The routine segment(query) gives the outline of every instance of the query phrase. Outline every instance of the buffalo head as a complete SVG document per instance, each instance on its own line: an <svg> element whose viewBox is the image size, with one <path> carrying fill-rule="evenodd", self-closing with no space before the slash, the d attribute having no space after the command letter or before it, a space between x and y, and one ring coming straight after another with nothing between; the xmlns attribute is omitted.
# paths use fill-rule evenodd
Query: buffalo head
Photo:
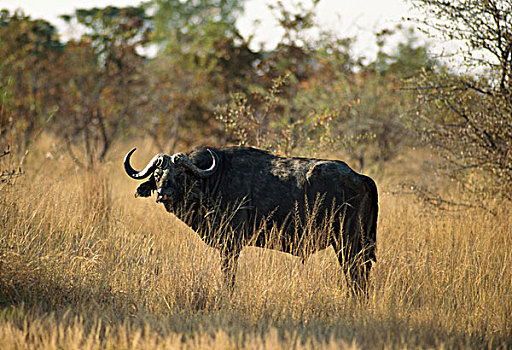
<svg viewBox="0 0 512 350"><path fill-rule="evenodd" d="M154 156L142 171L135 170L130 164L130 158L136 149L134 148L126 154L124 161L124 167L126 172L130 177L140 180L150 178L138 187L135 196L149 197L153 191L157 191L157 196L156 201L166 204L170 204L179 203L185 197L187 184L198 178L206 178L214 174L219 165L219 159L217 154L213 150L207 149L212 158L212 165L207 169L202 169L193 163L188 156L182 153L177 153L171 156L161 153Z"/></svg>

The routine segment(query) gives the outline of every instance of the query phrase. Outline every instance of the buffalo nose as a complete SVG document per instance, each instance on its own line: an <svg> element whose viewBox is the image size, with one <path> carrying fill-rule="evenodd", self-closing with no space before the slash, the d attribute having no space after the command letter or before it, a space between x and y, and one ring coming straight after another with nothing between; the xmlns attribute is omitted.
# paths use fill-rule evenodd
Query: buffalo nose
<svg viewBox="0 0 512 350"><path fill-rule="evenodd" d="M162 192L165 192L161 189L157 189L157 196L156 201L158 202L165 201L167 199L167 195Z"/></svg>

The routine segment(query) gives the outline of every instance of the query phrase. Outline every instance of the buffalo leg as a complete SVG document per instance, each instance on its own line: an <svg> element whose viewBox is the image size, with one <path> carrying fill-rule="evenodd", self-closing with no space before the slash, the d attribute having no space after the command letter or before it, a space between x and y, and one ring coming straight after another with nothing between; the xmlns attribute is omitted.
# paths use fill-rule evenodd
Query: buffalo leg
<svg viewBox="0 0 512 350"><path fill-rule="evenodd" d="M345 274L351 283L352 291L356 294L366 294L369 275L371 267L371 260L375 260L374 249L374 245L365 238L367 230L359 218L360 217L352 208L347 206L343 214L343 229L339 236L333 237L332 243L334 247L340 264Z"/></svg>
<svg viewBox="0 0 512 350"><path fill-rule="evenodd" d="M227 253L223 254L222 259L222 266L221 266L224 279L225 286L231 291L233 291L235 283L236 274L239 254L239 252L234 253Z"/></svg>
<svg viewBox="0 0 512 350"><path fill-rule="evenodd" d="M351 287L355 294L367 293L367 284L372 261L367 260L367 255L355 241L355 246L353 246L350 244L335 248L339 263L343 270L346 277L351 283Z"/></svg>

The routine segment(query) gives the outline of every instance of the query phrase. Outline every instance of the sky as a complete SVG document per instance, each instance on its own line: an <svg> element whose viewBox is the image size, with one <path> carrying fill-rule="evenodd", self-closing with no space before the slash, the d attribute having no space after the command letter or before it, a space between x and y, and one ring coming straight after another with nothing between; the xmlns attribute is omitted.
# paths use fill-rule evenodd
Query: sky
<svg viewBox="0 0 512 350"><path fill-rule="evenodd" d="M401 18L409 16L409 5L403 0L321 0L317 8L317 20L323 28L331 30L343 37L354 36L358 38L355 50L356 54L370 57L376 53L375 39L373 34L383 28L393 28L396 24L405 23ZM20 8L33 18L44 18L58 27L60 32L64 37L72 35L63 21L59 19L59 15L73 13L76 8L104 7L109 5L122 6L137 5L141 0L0 0L0 8L6 8L10 10ZM247 36L254 33L253 44L259 46L261 42L268 48L272 48L279 40L281 33L276 27L276 22L267 6L273 0L246 0L244 14L237 22L241 34ZM289 7L293 0L282 0ZM255 20L259 21L260 25L254 26Z"/></svg>

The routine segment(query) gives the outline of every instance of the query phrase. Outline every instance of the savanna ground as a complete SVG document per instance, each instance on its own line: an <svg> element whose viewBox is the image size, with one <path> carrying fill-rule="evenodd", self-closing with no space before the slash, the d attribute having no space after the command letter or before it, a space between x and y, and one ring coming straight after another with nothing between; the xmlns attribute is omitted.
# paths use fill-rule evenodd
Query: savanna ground
<svg viewBox="0 0 512 350"><path fill-rule="evenodd" d="M121 163L125 152L132 146L140 147L133 166L140 168L156 152L144 141L116 146L108 161L89 172L76 168L66 155L59 155L49 139L43 137L32 149L23 167L24 173L9 184L2 184L0 195L0 349L44 348L49 349L154 349L175 348L228 349L251 348L265 349L416 348L512 348L512 225L510 204L489 200L484 205L457 211L439 211L396 189L405 179L422 177L428 182L431 174L425 173L422 158L429 152L413 151L391 163L367 170L380 187L377 260L371 273L372 287L367 298L357 298L348 293L332 249L314 254L303 267L293 256L269 250L246 248L242 253L234 292L231 296L223 286L218 253L204 244L197 235L150 199L135 199L133 194L138 184L124 174ZM16 163L13 157L3 157L3 170ZM454 191L448 183L445 191Z"/></svg>

